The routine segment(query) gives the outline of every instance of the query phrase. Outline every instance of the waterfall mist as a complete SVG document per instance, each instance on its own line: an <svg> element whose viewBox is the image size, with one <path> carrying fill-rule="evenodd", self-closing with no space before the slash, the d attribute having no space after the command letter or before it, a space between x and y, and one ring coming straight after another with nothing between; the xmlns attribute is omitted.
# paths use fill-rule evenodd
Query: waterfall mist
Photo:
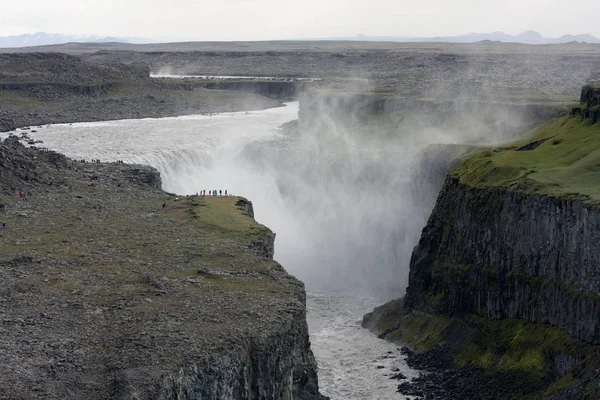
<svg viewBox="0 0 600 400"><path fill-rule="evenodd" d="M290 103L286 107L254 112L158 119L132 120L49 126L30 136L43 140L47 146L75 158L93 158L150 164L161 172L164 190L180 194L193 194L202 190L222 189L246 197L254 203L256 219L277 233L275 258L291 273L306 283L309 289L344 290L387 298L402 295L406 286L410 255L436 199L437 193L452 161L469 149L464 144L496 141L512 135L521 122L495 111L494 117L476 113L476 118L454 109L442 114L423 108L395 104L393 110L373 108L368 100L327 95L305 97L299 121L295 129L277 129L281 124L297 119L299 103Z"/></svg>
<svg viewBox="0 0 600 400"><path fill-rule="evenodd" d="M274 140L250 143L230 167L241 168L245 183L244 190L254 202L258 219L277 232L275 257L292 273L305 282L309 289L331 289L366 293L383 299L402 295L408 282L409 259L451 164L475 144L492 143L514 135L523 122L515 115L497 110L492 118L486 113L471 116L459 108L446 113L441 122L436 122L428 110L410 109L402 110L373 110L368 101L342 99L327 94L319 96L305 97L297 131Z"/></svg>

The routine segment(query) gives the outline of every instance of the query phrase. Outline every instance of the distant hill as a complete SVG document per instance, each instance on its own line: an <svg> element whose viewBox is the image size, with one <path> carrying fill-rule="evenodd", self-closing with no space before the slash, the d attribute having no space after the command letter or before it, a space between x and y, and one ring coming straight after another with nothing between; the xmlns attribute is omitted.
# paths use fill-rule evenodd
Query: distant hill
<svg viewBox="0 0 600 400"><path fill-rule="evenodd" d="M138 38L122 38L112 37L86 36L66 35L41 32L39 32L32 34L27 34L11 36L0 37L0 48L13 48L39 46L61 44L72 42L96 43L105 42L134 43L150 42L151 41Z"/></svg>
<svg viewBox="0 0 600 400"><path fill-rule="evenodd" d="M583 34L573 35L569 34L556 38L545 38L539 33L531 30L515 35L511 35L500 31L488 33L471 33L457 36L435 37L410 37L374 36L367 36L360 34L355 37L343 38L337 38L337 40L381 41L416 42L442 42L465 43L472 43L482 41L493 41L511 43L538 44L547 44L577 42L600 43L600 39L589 34Z"/></svg>
<svg viewBox="0 0 600 400"><path fill-rule="evenodd" d="M569 35L564 35L559 38L555 39L556 44L557 43L566 43L574 41L592 43L600 43L600 39L589 34L572 35L568 34Z"/></svg>

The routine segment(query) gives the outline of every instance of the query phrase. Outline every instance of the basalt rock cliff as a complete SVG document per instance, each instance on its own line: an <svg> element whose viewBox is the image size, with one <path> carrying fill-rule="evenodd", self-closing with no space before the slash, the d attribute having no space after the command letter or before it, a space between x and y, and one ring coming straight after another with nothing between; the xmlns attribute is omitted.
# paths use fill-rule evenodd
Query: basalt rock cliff
<svg viewBox="0 0 600 400"><path fill-rule="evenodd" d="M387 340L410 344L417 350L440 353L470 377L464 382L483 379L488 390L480 392L481 398L508 398L596 399L600 394L600 249L597 244L600 239L600 208L597 194L598 130L593 114L579 116L572 113L541 126L531 139L467 157L448 175L433 210L411 257L409 284L404 299L389 303L364 316L363 325ZM598 105L597 87L585 86L580 97L589 111ZM438 385L448 387L454 398L469 398L466 392L440 378Z"/></svg>
<svg viewBox="0 0 600 400"><path fill-rule="evenodd" d="M529 195L514 191L473 188L450 176L446 181L431 216L411 259L410 282L404 304L410 308L417 308L429 299L437 298L436 310L451 313L474 313L494 319L519 318L538 323L547 323L564 329L571 337L596 344L600 343L600 250L597 244L600 239L600 210L579 201Z"/></svg>
<svg viewBox="0 0 600 400"><path fill-rule="evenodd" d="M600 121L600 83L590 84L583 87L581 95L580 101L584 106L581 112L582 114L582 118L587 118L591 119L593 124Z"/></svg>

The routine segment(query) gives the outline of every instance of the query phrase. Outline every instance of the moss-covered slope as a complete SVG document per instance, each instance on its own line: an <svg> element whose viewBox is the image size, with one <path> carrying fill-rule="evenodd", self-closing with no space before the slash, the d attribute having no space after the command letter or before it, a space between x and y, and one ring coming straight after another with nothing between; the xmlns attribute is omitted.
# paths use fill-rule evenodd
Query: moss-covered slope
<svg viewBox="0 0 600 400"><path fill-rule="evenodd" d="M563 198L582 200L587 203L600 204L600 124L593 124L590 119L583 119L578 116L567 116L547 122L535 131L532 138L512 144L500 149L495 149L468 157L450 175L459 179L461 183L478 188L504 188L529 193L543 194Z"/></svg>

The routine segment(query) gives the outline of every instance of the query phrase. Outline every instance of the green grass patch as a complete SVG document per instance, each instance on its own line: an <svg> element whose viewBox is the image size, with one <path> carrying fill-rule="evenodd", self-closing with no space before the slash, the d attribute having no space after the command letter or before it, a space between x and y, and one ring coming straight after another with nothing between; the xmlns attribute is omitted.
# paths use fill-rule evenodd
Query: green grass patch
<svg viewBox="0 0 600 400"><path fill-rule="evenodd" d="M472 366L476 368L489 369L494 365L494 354L490 351L483 351L477 344L471 343L466 345L462 350L454 359L455 364L461 367Z"/></svg>
<svg viewBox="0 0 600 400"><path fill-rule="evenodd" d="M386 339L391 340L396 340L405 342L411 345L419 351L425 351L430 350L436 345L440 343L444 340L444 335L445 331L449 326L452 319L446 316L426 314L421 314L410 317L404 320L399 324L399 328L390 334Z"/></svg>
<svg viewBox="0 0 600 400"><path fill-rule="evenodd" d="M459 178L462 182L475 187L503 187L509 189L582 200L600 206L600 124L593 124L588 120L582 120L577 117L563 117L547 122L531 133L528 139L510 144L499 151L487 151L467 157L451 172L452 176Z"/></svg>
<svg viewBox="0 0 600 400"><path fill-rule="evenodd" d="M247 239L249 244L253 241L264 239L268 235L272 235L272 232L265 226L257 223L253 218L243 213L235 204L243 198L232 196L205 196L203 197L188 197L172 203L167 207L166 214L191 221L199 227L229 238L233 237Z"/></svg>
<svg viewBox="0 0 600 400"><path fill-rule="evenodd" d="M557 393L568 388L577 382L572 373L568 373L568 374L564 376L558 380L553 384L544 392L544 396L550 396L555 393Z"/></svg>
<svg viewBox="0 0 600 400"><path fill-rule="evenodd" d="M553 360L555 356L568 355L593 366L599 362L600 358L594 346L572 339L563 331L556 327L544 324L536 324L516 319L491 320L480 316L451 317L439 314L419 313L406 313L401 305L394 310L391 306L381 314L375 326L379 332L385 332L387 340L400 343L406 343L420 351L427 351L439 344L447 342L451 345L455 364L461 367L471 367L485 370L487 374L503 373L507 372L526 375L531 382L540 385L552 378L554 373ZM560 386L568 384L564 381L557 384L556 390L562 390Z"/></svg>
<svg viewBox="0 0 600 400"><path fill-rule="evenodd" d="M552 372L552 355L568 354L579 359L585 358L591 346L572 339L560 329L549 325L541 324L535 324L516 319L492 320L483 317L473 316L466 322L476 333L471 341L455 358L455 364L462 366L470 366L492 370L507 371L523 371L540 380Z"/></svg>

